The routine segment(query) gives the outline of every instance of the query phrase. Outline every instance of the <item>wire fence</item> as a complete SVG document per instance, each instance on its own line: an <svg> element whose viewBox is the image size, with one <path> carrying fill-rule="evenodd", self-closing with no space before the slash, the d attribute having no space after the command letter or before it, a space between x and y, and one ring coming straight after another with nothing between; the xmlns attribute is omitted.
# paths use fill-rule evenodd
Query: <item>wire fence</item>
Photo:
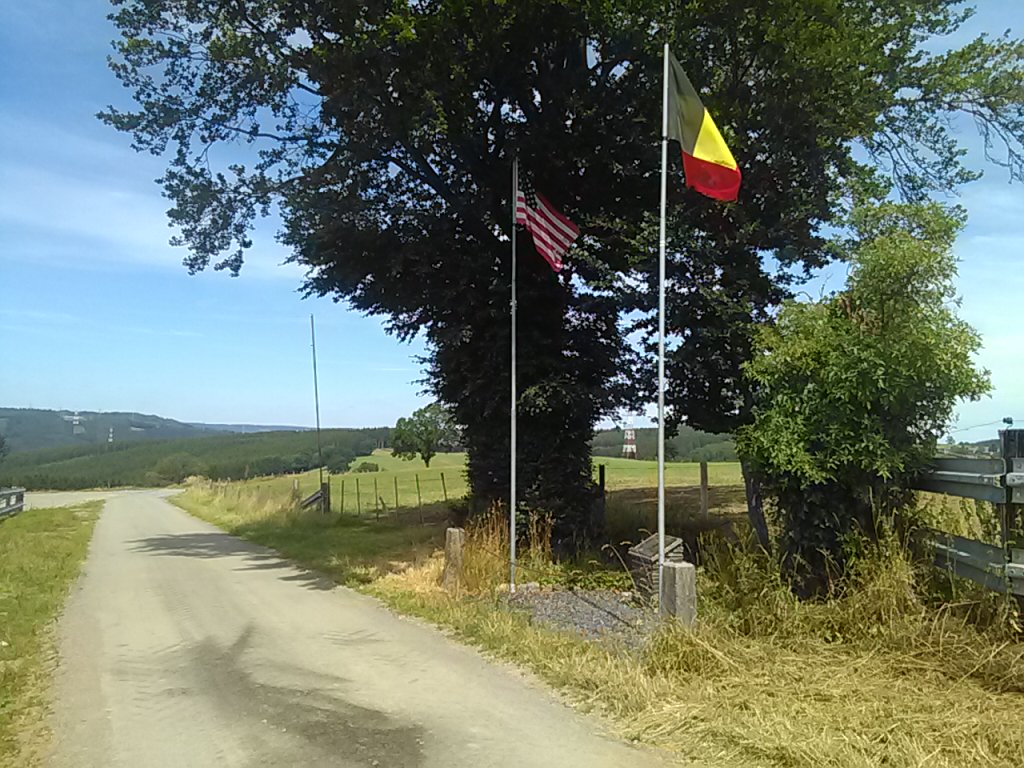
<svg viewBox="0 0 1024 768"><path fill-rule="evenodd" d="M388 516L418 514L421 522L425 521L427 512L436 510L438 504L447 504L454 499L451 473L426 471L411 473L349 473L331 478L331 509L343 515L370 516L378 519Z"/></svg>

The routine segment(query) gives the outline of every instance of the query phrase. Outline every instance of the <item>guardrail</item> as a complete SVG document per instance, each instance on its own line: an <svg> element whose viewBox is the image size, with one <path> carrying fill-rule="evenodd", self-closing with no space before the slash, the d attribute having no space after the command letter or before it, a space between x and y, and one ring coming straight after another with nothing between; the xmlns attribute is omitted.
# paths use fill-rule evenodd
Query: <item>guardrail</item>
<svg viewBox="0 0 1024 768"><path fill-rule="evenodd" d="M930 468L918 476L912 486L916 489L990 502L996 505L1000 521L1000 545L997 546L931 529L925 531L925 540L934 549L934 564L994 591L1016 595L1024 606L1024 512L1024 430L1004 430L1000 432L1001 458L970 458L948 457L936 458Z"/></svg>
<svg viewBox="0 0 1024 768"><path fill-rule="evenodd" d="M24 509L24 500L25 488L0 488L0 520L13 516Z"/></svg>
<svg viewBox="0 0 1024 768"><path fill-rule="evenodd" d="M926 533L927 542L934 548L934 562L936 566L950 571L961 577L978 583L993 591L1024 596L1024 550L1012 549L1008 560L1006 548L996 546L935 530L929 529Z"/></svg>

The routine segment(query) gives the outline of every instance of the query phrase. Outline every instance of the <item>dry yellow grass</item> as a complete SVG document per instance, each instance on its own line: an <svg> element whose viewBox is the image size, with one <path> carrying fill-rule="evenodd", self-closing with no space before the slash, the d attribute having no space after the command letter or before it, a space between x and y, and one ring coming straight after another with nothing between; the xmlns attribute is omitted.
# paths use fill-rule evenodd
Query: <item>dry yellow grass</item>
<svg viewBox="0 0 1024 768"><path fill-rule="evenodd" d="M443 540L444 519L433 518L424 523L403 524L388 516L380 520L335 514L323 515L314 509L300 510L296 498L280 488L241 483L217 483L196 479L190 482L185 492L172 498L173 502L187 511L236 535L276 549L286 556L325 573L342 583L353 585L367 583L389 572L399 571L426 561Z"/></svg>
<svg viewBox="0 0 1024 768"><path fill-rule="evenodd" d="M914 592L915 570L897 551L860 563L847 594L825 603L800 603L783 585L771 563L736 550L723 550L701 576L701 620L695 631L666 626L640 651L632 652L533 625L525 616L507 611L489 592L506 563L489 558L502 528L492 526L467 537L467 561L478 558L475 593L452 598L437 587L442 560L385 578L369 588L392 605L442 624L505 659L526 665L584 709L596 708L611 719L624 737L660 746L698 764L742 768L758 766L809 768L1016 766L1024 752L1024 646L1013 637L1009 613L997 611L989 629L977 629L953 606L937 611L921 604ZM483 540L488 548L482 555L471 550Z"/></svg>

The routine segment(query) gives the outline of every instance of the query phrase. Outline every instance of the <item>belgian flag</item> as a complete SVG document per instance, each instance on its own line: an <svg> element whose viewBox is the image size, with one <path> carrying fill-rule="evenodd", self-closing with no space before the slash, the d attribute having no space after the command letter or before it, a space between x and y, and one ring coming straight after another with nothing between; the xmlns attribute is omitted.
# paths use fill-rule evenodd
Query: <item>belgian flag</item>
<svg viewBox="0 0 1024 768"><path fill-rule="evenodd" d="M686 185L710 197L725 201L736 201L741 180L741 172L733 156L707 110L703 105L696 90L673 55L669 52L668 83L668 137L679 142L682 148L684 173Z"/></svg>

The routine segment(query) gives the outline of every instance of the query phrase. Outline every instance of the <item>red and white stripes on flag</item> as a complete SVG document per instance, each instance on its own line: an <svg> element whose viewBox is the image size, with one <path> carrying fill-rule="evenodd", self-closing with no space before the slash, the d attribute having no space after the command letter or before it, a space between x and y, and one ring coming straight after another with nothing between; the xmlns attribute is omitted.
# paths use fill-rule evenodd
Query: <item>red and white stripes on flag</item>
<svg viewBox="0 0 1024 768"><path fill-rule="evenodd" d="M523 225L532 236L536 249L545 259L556 273L563 268L563 257L579 234L579 227L554 208L549 201L535 189L530 181L524 177L521 188L517 188L516 203L516 223Z"/></svg>

